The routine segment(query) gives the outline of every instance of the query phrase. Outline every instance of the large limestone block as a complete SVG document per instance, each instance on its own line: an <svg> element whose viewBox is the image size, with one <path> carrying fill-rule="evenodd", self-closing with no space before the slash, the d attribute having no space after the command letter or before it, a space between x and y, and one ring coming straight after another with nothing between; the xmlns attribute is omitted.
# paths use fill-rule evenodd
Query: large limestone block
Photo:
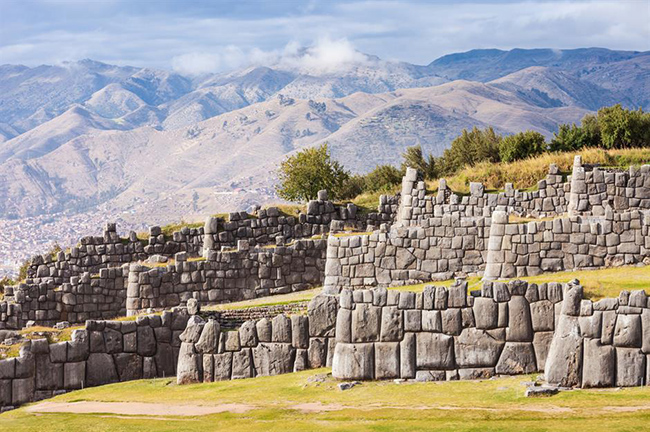
<svg viewBox="0 0 650 432"><path fill-rule="evenodd" d="M143 369L142 362L142 357L134 353L119 353L114 355L114 357L117 373L120 381L126 381L142 379L142 373Z"/></svg>
<svg viewBox="0 0 650 432"><path fill-rule="evenodd" d="M384 342L396 342L401 340L403 335L402 311L396 306L386 306L382 308L381 317L380 336L380 340Z"/></svg>
<svg viewBox="0 0 650 432"><path fill-rule="evenodd" d="M195 346L196 349L199 353L210 354L216 353L219 344L220 330L220 325L217 321L213 319L209 319L207 323L204 326L200 336Z"/></svg>
<svg viewBox="0 0 650 432"><path fill-rule="evenodd" d="M254 376L253 369L252 353L250 348L242 348L241 350L233 353L232 358L232 379L239 379L250 378Z"/></svg>
<svg viewBox="0 0 650 432"><path fill-rule="evenodd" d="M619 314L616 323L613 340L613 345L617 347L640 348L642 343L641 315L633 314Z"/></svg>
<svg viewBox="0 0 650 432"><path fill-rule="evenodd" d="M400 377L400 346L399 342L377 342L374 347L375 355L375 379L394 379Z"/></svg>
<svg viewBox="0 0 650 432"><path fill-rule="evenodd" d="M309 368L308 355L308 349L296 349L296 354L293 367L293 372L299 372L305 370Z"/></svg>
<svg viewBox="0 0 650 432"><path fill-rule="evenodd" d="M256 329L259 342L271 342L272 332L271 325L271 321L266 318L264 318L256 322Z"/></svg>
<svg viewBox="0 0 650 432"><path fill-rule="evenodd" d="M442 381L446 380L446 371L432 370L417 370L415 380L419 382L429 382Z"/></svg>
<svg viewBox="0 0 650 432"><path fill-rule="evenodd" d="M539 370L545 370L546 361L550 347L553 337L553 331L547 332L536 332L533 339L533 346L535 351L536 359L536 363Z"/></svg>
<svg viewBox="0 0 650 432"><path fill-rule="evenodd" d="M91 353L86 363L86 386L96 386L110 383L117 382L119 379L113 358L110 354L104 353Z"/></svg>
<svg viewBox="0 0 650 432"><path fill-rule="evenodd" d="M370 304L358 304L352 314L352 341L356 343L359 342L372 342L378 340L380 329L380 322L381 308L369 305ZM311 318L310 320L310 329L311 327Z"/></svg>
<svg viewBox="0 0 650 432"><path fill-rule="evenodd" d="M506 342L506 343L495 369L497 374L511 375L531 373L537 370L536 363L536 358L533 346L533 344L528 342Z"/></svg>
<svg viewBox="0 0 650 432"><path fill-rule="evenodd" d="M308 305L308 309L310 336L315 337L330 337L334 336L338 306L337 296L334 296L321 294L313 298Z"/></svg>
<svg viewBox="0 0 650 432"><path fill-rule="evenodd" d="M584 339L584 357L582 381L582 387L611 387L615 385L616 371L616 353L615 348L609 345L602 345L599 339Z"/></svg>
<svg viewBox="0 0 650 432"><path fill-rule="evenodd" d="M616 362L617 366L616 381L616 385L621 387L638 386L642 385L645 377L645 365L646 357L638 348L624 348L616 347Z"/></svg>
<svg viewBox="0 0 650 432"><path fill-rule="evenodd" d="M401 378L408 379L415 377L416 369L416 348L415 333L405 333L403 340L400 343L400 372Z"/></svg>
<svg viewBox="0 0 650 432"><path fill-rule="evenodd" d="M428 332L442 332L442 317L441 311L437 310L424 310L420 311L416 311L421 314L421 330ZM419 330L420 328L416 329Z"/></svg>
<svg viewBox="0 0 650 432"><path fill-rule="evenodd" d="M612 345L613 341L614 332L616 327L616 323L618 315L615 310L609 310L603 311L602 318L601 341L602 345Z"/></svg>
<svg viewBox="0 0 650 432"><path fill-rule="evenodd" d="M177 365L177 382L179 385L200 382L201 376L201 370L200 354L196 353L195 346L191 343L183 342L180 347Z"/></svg>
<svg viewBox="0 0 650 432"><path fill-rule="evenodd" d="M503 348L504 342L500 341L484 330L473 328L468 328L463 330L460 336L456 338L454 346L456 363L459 368L474 368L493 367L496 365Z"/></svg>
<svg viewBox="0 0 650 432"><path fill-rule="evenodd" d="M374 344L370 343L356 343L352 344L338 343L336 345L333 359L332 372L333 377L346 380L370 380L374 378Z"/></svg>
<svg viewBox="0 0 650 432"><path fill-rule="evenodd" d="M137 330L137 353L143 356L151 356L155 355L156 351L156 342L154 330L149 326L139 326Z"/></svg>
<svg viewBox="0 0 650 432"><path fill-rule="evenodd" d="M337 315L336 332L336 341L343 343L351 343L352 339L352 331L351 327L352 319L352 311L348 309L340 309Z"/></svg>
<svg viewBox="0 0 650 432"><path fill-rule="evenodd" d="M193 315L187 320L187 325L183 331L180 336L180 340L185 343L196 343L199 339L204 326L205 322L201 317L197 315Z"/></svg>
<svg viewBox="0 0 650 432"><path fill-rule="evenodd" d="M559 320L558 327L553 338L545 366L545 378L549 383L567 387L577 386L581 384L583 351L582 343L583 339L580 333L580 328L577 316L570 316L562 315Z"/></svg>
<svg viewBox="0 0 650 432"><path fill-rule="evenodd" d="M530 304L532 327L533 331L537 332L542 331L553 331L555 318L554 315L554 304L547 300L542 300Z"/></svg>
<svg viewBox="0 0 650 432"><path fill-rule="evenodd" d="M12 388L12 379L0 379L0 406L8 406L12 404L12 394L11 396Z"/></svg>
<svg viewBox="0 0 650 432"><path fill-rule="evenodd" d="M562 305L561 314L571 316L579 316L581 303L583 296L583 290L582 286L578 285L570 285L564 294Z"/></svg>
<svg viewBox="0 0 650 432"><path fill-rule="evenodd" d="M309 345L309 322L307 316L299 315L291 315L292 333L292 344L294 348L298 348L307 349Z"/></svg>
<svg viewBox="0 0 650 432"><path fill-rule="evenodd" d="M641 315L642 325L642 333L643 331L642 340L642 352L646 353L646 354L650 353L650 309L646 309L644 308ZM650 383L646 384L650 385Z"/></svg>
<svg viewBox="0 0 650 432"><path fill-rule="evenodd" d="M214 381L229 380L231 379L231 375L233 354L230 352L226 352L221 354L213 354L213 375Z"/></svg>
<svg viewBox="0 0 650 432"><path fill-rule="evenodd" d="M418 369L453 369L455 366L453 337L442 334L423 332L416 335L416 364Z"/></svg>
<svg viewBox="0 0 650 432"><path fill-rule="evenodd" d="M495 375L495 368L468 368L464 369L458 369L459 379L464 380L473 380L488 379Z"/></svg>
<svg viewBox="0 0 650 432"><path fill-rule="evenodd" d="M71 337L71 341L68 342L67 355L67 360L70 362L76 362L86 360L88 356L89 352L89 336L87 330L74 330Z"/></svg>
<svg viewBox="0 0 650 432"><path fill-rule="evenodd" d="M12 405L17 406L32 401L34 397L34 381L33 376L29 378L15 379L12 382Z"/></svg>
<svg viewBox="0 0 650 432"><path fill-rule="evenodd" d="M282 374L292 372L294 363L295 353L295 349L288 343L260 343L257 347L253 348L253 357L255 369L258 376L266 376Z"/></svg>
<svg viewBox="0 0 650 432"><path fill-rule="evenodd" d="M38 390L56 390L62 388L63 384L63 364L50 362L49 353L44 354L35 354L35 388Z"/></svg>
<svg viewBox="0 0 650 432"><path fill-rule="evenodd" d="M586 338L596 339L600 340L602 333L602 316L603 316L601 311L594 311L592 315L588 316L583 316L579 317L579 322L582 336Z"/></svg>
<svg viewBox="0 0 650 432"><path fill-rule="evenodd" d="M278 315L272 319L272 335L271 342L287 343L291 343L291 322L290 318L282 314Z"/></svg>
<svg viewBox="0 0 650 432"><path fill-rule="evenodd" d="M492 329L497 327L498 317L498 305L492 298L478 297L474 299L473 309L476 328L481 329Z"/></svg>
<svg viewBox="0 0 650 432"><path fill-rule="evenodd" d="M67 390L81 389L85 382L86 361L80 361L78 362L68 362L64 364L64 388Z"/></svg>
<svg viewBox="0 0 650 432"><path fill-rule="evenodd" d="M462 330L462 314L461 309L457 308L450 309L446 309L441 311L442 326L442 330L445 334L450 335L459 335Z"/></svg>
<svg viewBox="0 0 650 432"><path fill-rule="evenodd" d="M310 368L318 368L326 366L328 357L327 352L328 344L326 338L310 338L310 342L308 350L308 356Z"/></svg>
<svg viewBox="0 0 650 432"><path fill-rule="evenodd" d="M156 368L159 376L164 377L174 376L176 372L176 366L177 362L174 354L174 350L170 344L166 343L159 343L157 349L156 354L154 358L156 364Z"/></svg>
<svg viewBox="0 0 650 432"><path fill-rule="evenodd" d="M508 306L508 326L506 330L506 341L511 342L531 342L533 338L533 333L530 309L528 302L524 296L516 295L511 297Z"/></svg>

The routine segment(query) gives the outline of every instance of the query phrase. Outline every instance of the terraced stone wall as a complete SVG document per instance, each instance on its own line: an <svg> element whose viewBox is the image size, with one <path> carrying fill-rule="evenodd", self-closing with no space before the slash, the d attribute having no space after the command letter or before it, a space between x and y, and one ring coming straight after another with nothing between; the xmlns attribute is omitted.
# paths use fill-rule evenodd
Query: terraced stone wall
<svg viewBox="0 0 650 432"><path fill-rule="evenodd" d="M337 293L342 287L361 288L371 286L383 286L448 279L456 273L473 274L480 272L484 268L488 240L490 233L490 218L478 217L464 217L457 213L427 218L421 226L404 227L394 225L387 231L376 231L369 235L336 237L331 235L328 240L327 257L325 272L325 286L329 293Z"/></svg>
<svg viewBox="0 0 650 432"><path fill-rule="evenodd" d="M650 212L643 212L636 210L625 212L615 212L609 207L603 217L584 217L580 216L556 218L552 220L515 224L508 224L508 215L502 211L496 211L493 215L484 277L491 279L503 279L536 275L544 272L605 267L650 262Z"/></svg>
<svg viewBox="0 0 650 432"><path fill-rule="evenodd" d="M19 357L0 360L0 407L4 410L73 390L123 381L160 377L173 376L176 371L176 364L181 343L179 338L186 326L189 316L186 309L180 308L173 311L167 311L160 315L143 316L134 321L87 321L85 329L73 331L71 341L48 344L46 339L29 341L21 348Z"/></svg>
<svg viewBox="0 0 650 432"><path fill-rule="evenodd" d="M564 292L569 286L557 283L537 285L520 281L485 283L478 297L468 296L466 282L459 282L450 288L427 286L422 293L381 289L355 290L344 289L341 293L336 329L336 344L332 366L332 376L342 379L412 379L423 381L488 378L496 374L512 375L542 371L544 367Z"/></svg>
<svg viewBox="0 0 650 432"><path fill-rule="evenodd" d="M14 287L6 287L4 297L0 304L0 329L20 329L24 327L31 321L39 325L52 326L58 322L65 321L72 323L82 323L89 319L109 319L126 315L126 282L128 275L128 265L100 269L98 276L87 273L72 277L58 288L51 279L35 284L20 284Z"/></svg>
<svg viewBox="0 0 650 432"><path fill-rule="evenodd" d="M189 298L196 298L203 304L213 304L243 300L276 294L281 294L303 290L322 285L325 265L326 240L298 240L289 246L280 246L269 248L251 248L245 241L240 241L238 251L222 252L210 251L205 261L187 261L183 254L176 254L176 262L165 267L149 268L139 264L132 264L130 268L126 306L127 314L134 314L150 308L162 309L184 304Z"/></svg>
<svg viewBox="0 0 650 432"><path fill-rule="evenodd" d="M515 190L511 183L505 184L505 192L493 193L486 193L484 185L480 183L471 183L469 196L460 196L453 193L448 187L444 179L439 180L439 189L435 196L427 196L425 182L417 180L418 176L416 169L408 168L402 181L401 198L398 212L397 223L403 226L426 226L427 219L434 217L440 217L446 214L459 214L465 217L489 217L498 206L506 207L507 211L523 215L538 216L553 216L566 212L567 206L567 197L571 184L565 181L555 165L550 165L549 173L544 180L539 181L537 190L529 192Z"/></svg>
<svg viewBox="0 0 650 432"><path fill-rule="evenodd" d="M598 216L605 215L608 207L618 212L634 210L650 210L650 165L644 165L640 167L631 167L627 170L605 170L601 168L583 165L581 157L576 155L574 162L568 205L569 214L593 215Z"/></svg>
<svg viewBox="0 0 650 432"><path fill-rule="evenodd" d="M338 306L337 298L333 296L320 295L311 300L308 309L307 315L278 315L271 319L266 318L247 321L236 331L222 331L217 320L194 315L189 320L186 329L180 337L182 342L177 367L177 383L182 384L246 378L281 374L332 365L335 341L334 336Z"/></svg>
<svg viewBox="0 0 650 432"><path fill-rule="evenodd" d="M551 344L547 362L545 375L548 382L556 385L570 387L621 387L650 385L650 306L645 291L622 291L618 298L607 298L595 302L583 299L582 287L577 286L570 289L564 299L556 331Z"/></svg>

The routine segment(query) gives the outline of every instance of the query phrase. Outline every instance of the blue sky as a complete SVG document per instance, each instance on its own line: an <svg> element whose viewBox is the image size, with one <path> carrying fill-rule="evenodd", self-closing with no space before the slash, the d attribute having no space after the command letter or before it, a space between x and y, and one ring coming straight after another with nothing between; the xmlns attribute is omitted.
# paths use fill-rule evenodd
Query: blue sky
<svg viewBox="0 0 650 432"><path fill-rule="evenodd" d="M569 1L355 1L283 0L263 1L225 0L203 1L129 0L0 0L0 63L35 65L90 58L109 63L172 69L187 73L216 72L251 64L274 61L301 46L321 46L331 55L351 55L350 50L357 50L386 59L425 64L444 54L479 48L554 48L601 47L631 50L650 50L650 0Z"/></svg>

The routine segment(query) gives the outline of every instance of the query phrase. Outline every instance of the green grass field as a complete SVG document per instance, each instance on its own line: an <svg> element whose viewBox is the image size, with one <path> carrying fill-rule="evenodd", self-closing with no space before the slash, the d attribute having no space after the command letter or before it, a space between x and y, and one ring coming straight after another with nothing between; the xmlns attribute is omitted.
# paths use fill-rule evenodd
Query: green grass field
<svg viewBox="0 0 650 432"><path fill-rule="evenodd" d="M287 375L205 384L177 386L172 379L144 380L98 387L70 393L48 400L56 402L93 401L164 403L169 405L210 406L225 404L245 404L250 409L242 413L226 413L186 417L139 415L51 413L29 413L28 406L0 415L0 430L23 431L53 431L85 432L134 431L143 432L228 430L233 431L384 431L445 430L468 431L514 431L647 430L650 419L650 388L568 391L549 398L524 398L525 383L535 376L508 377L481 381L465 381L429 383L368 382L343 392L336 387L337 381L325 376L327 368Z"/></svg>
<svg viewBox="0 0 650 432"><path fill-rule="evenodd" d="M574 279L578 279L584 287L584 296L589 299L596 300L607 297L618 297L621 290L633 290L644 289L650 296L650 266L638 267L630 266L592 270L570 271L544 274L536 276L519 278L537 284L548 282L568 282ZM392 289L421 292L426 285L447 286L451 285L454 281L448 280L440 282L430 282L391 288ZM477 277L468 278L469 290L476 290L481 288L482 284L481 279Z"/></svg>

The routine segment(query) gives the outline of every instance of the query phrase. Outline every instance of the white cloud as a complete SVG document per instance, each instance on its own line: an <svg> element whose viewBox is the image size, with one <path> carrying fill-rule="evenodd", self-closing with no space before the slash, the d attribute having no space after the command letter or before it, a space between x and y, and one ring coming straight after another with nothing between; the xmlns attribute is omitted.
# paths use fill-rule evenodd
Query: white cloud
<svg viewBox="0 0 650 432"><path fill-rule="evenodd" d="M297 41L291 41L283 49L265 51L258 48L253 48L246 53L234 46L229 46L224 49L213 52L192 52L176 56L172 60L172 68L178 73L188 75L198 75L229 70L249 65L270 66L287 69L297 70L314 75L326 74L344 71L357 65L370 63L368 57L356 50L352 43L345 38L333 40L328 37L321 37L313 45L306 47L301 46Z"/></svg>

